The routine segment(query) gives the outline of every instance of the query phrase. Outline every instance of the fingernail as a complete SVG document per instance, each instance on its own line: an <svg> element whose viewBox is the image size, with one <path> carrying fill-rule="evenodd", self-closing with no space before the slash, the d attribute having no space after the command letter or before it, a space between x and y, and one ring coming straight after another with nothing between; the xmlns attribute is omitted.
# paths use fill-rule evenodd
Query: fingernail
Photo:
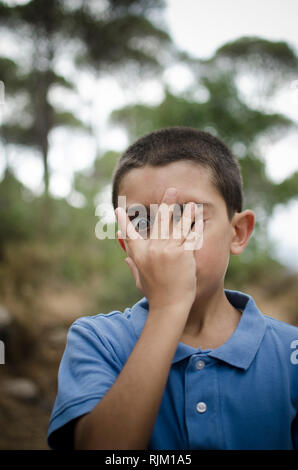
<svg viewBox="0 0 298 470"><path fill-rule="evenodd" d="M170 196L175 196L177 193L177 189L175 188L169 188L167 191L167 195Z"/></svg>

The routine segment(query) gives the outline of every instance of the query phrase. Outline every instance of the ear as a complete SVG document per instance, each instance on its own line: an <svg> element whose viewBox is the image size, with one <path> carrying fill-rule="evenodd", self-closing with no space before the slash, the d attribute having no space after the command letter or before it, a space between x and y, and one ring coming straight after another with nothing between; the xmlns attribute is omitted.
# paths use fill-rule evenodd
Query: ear
<svg viewBox="0 0 298 470"><path fill-rule="evenodd" d="M116 238L117 238L120 245L122 249L126 252L127 252L124 242L123 238L120 237L120 234L118 230L116 233Z"/></svg>
<svg viewBox="0 0 298 470"><path fill-rule="evenodd" d="M242 253L248 243L250 237L253 231L255 223L255 216L253 211L249 210L246 210L239 213L235 213L231 223L232 225L232 236L230 246L230 253L237 255Z"/></svg>

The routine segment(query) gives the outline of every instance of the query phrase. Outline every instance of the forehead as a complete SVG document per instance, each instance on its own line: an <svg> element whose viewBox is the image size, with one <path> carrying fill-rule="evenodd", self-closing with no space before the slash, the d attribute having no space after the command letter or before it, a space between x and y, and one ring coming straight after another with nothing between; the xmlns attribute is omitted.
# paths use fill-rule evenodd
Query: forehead
<svg viewBox="0 0 298 470"><path fill-rule="evenodd" d="M147 165L141 168L135 168L129 171L123 178L120 185L119 196L126 196L126 206L129 207L133 205L141 204L148 207L152 204L160 204L165 192L168 187L176 187L178 191L177 203L182 204L191 201L199 203L204 203L204 209L211 209L216 206L224 204L222 197L212 182L210 169L201 166L191 161L179 161L161 166L155 166Z"/></svg>

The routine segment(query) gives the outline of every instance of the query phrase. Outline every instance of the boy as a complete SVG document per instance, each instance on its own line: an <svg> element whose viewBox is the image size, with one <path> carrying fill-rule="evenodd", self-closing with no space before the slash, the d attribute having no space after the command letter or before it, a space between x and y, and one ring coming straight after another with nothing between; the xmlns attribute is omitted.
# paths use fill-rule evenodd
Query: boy
<svg viewBox="0 0 298 470"><path fill-rule="evenodd" d="M230 254L238 255L245 249L254 227L254 212L242 209L242 180L237 160L220 140L209 134L192 128L174 127L153 132L141 138L122 155L114 172L112 198L122 236L117 232L118 241L128 255L126 259L137 286L144 296L131 308L77 319L70 328L66 348L59 368L58 391L49 426L48 443L52 449L74 448L79 449L298 449L298 370L296 348L298 344L298 328L262 315L252 297L242 292L224 289L224 280ZM200 249L184 250L184 244L192 229L196 211L192 208L183 219L183 236L173 238L175 223L172 209L178 206L191 207L191 202L203 206L204 240ZM139 218L130 218L123 207L118 207L118 196L126 196L126 210L156 204L158 209L142 236ZM165 216L160 208L169 208L168 236L161 240L157 225Z"/></svg>

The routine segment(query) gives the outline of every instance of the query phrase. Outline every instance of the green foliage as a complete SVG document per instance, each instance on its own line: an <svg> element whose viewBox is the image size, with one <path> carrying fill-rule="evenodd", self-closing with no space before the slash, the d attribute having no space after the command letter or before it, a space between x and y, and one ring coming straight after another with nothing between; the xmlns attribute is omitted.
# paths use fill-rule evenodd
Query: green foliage
<svg viewBox="0 0 298 470"><path fill-rule="evenodd" d="M218 48L214 57L209 61L211 62L220 58L225 58L229 60L229 65L233 62L235 66L244 65L248 68L259 69L264 74L278 74L282 73L284 77L283 80L286 80L285 74L292 76L298 68L298 61L297 56L289 44L283 41L276 41L276 42L257 37L242 37L234 41L229 42Z"/></svg>
<svg viewBox="0 0 298 470"><path fill-rule="evenodd" d="M262 286L266 289L270 283L281 277L286 270L284 266L274 258L274 248L266 239L261 241L263 242L262 247L259 242L252 238L249 242L248 246L241 255L231 255L229 264L225 280L226 288L242 290L246 285Z"/></svg>
<svg viewBox="0 0 298 470"><path fill-rule="evenodd" d="M8 241L19 241L29 239L34 236L33 220L34 216L25 202L23 198L31 198L30 191L21 184L13 175L10 171L7 171L4 178L0 184L0 218L1 222L0 227L0 254L1 254L5 243Z"/></svg>
<svg viewBox="0 0 298 470"><path fill-rule="evenodd" d="M287 203L292 197L298 198L298 171L295 172L295 173L290 176L280 183L275 185L274 187L273 196L275 204L280 204Z"/></svg>
<svg viewBox="0 0 298 470"><path fill-rule="evenodd" d="M104 2L77 2L73 5L63 0L32 0L24 4L9 7L5 1L0 1L0 30L8 32L15 41L25 41L29 51L25 61L14 62L0 57L0 78L7 86L7 96L15 101L21 93L23 97L16 113L3 124L0 139L5 144L23 145L37 149L41 156L44 167L44 181L45 193L48 194L50 174L48 159L51 132L55 127L60 126L88 129L73 113L66 109L59 109L51 105L49 98L51 91L56 87L75 91L75 82L59 74L56 65L61 57L61 43L68 54L68 59L78 71L83 68L95 72L114 73L121 68L129 66L131 71L136 70L151 73L161 69L159 59L160 47L170 45L170 38L166 32L152 23L149 18L151 13L163 8L164 4L159 0L129 0L118 2L111 1Z"/></svg>
<svg viewBox="0 0 298 470"><path fill-rule="evenodd" d="M19 87L21 82L18 76L18 68L16 63L12 60L8 58L4 57L0 57L0 76L1 80L5 85L5 89L6 93L15 92Z"/></svg>
<svg viewBox="0 0 298 470"><path fill-rule="evenodd" d="M113 151L108 151L103 155L97 157L93 163L91 168L82 172L78 172L75 174L73 186L75 190L84 195L87 205L94 208L94 200L96 195L106 187L110 183L113 171L120 154Z"/></svg>

